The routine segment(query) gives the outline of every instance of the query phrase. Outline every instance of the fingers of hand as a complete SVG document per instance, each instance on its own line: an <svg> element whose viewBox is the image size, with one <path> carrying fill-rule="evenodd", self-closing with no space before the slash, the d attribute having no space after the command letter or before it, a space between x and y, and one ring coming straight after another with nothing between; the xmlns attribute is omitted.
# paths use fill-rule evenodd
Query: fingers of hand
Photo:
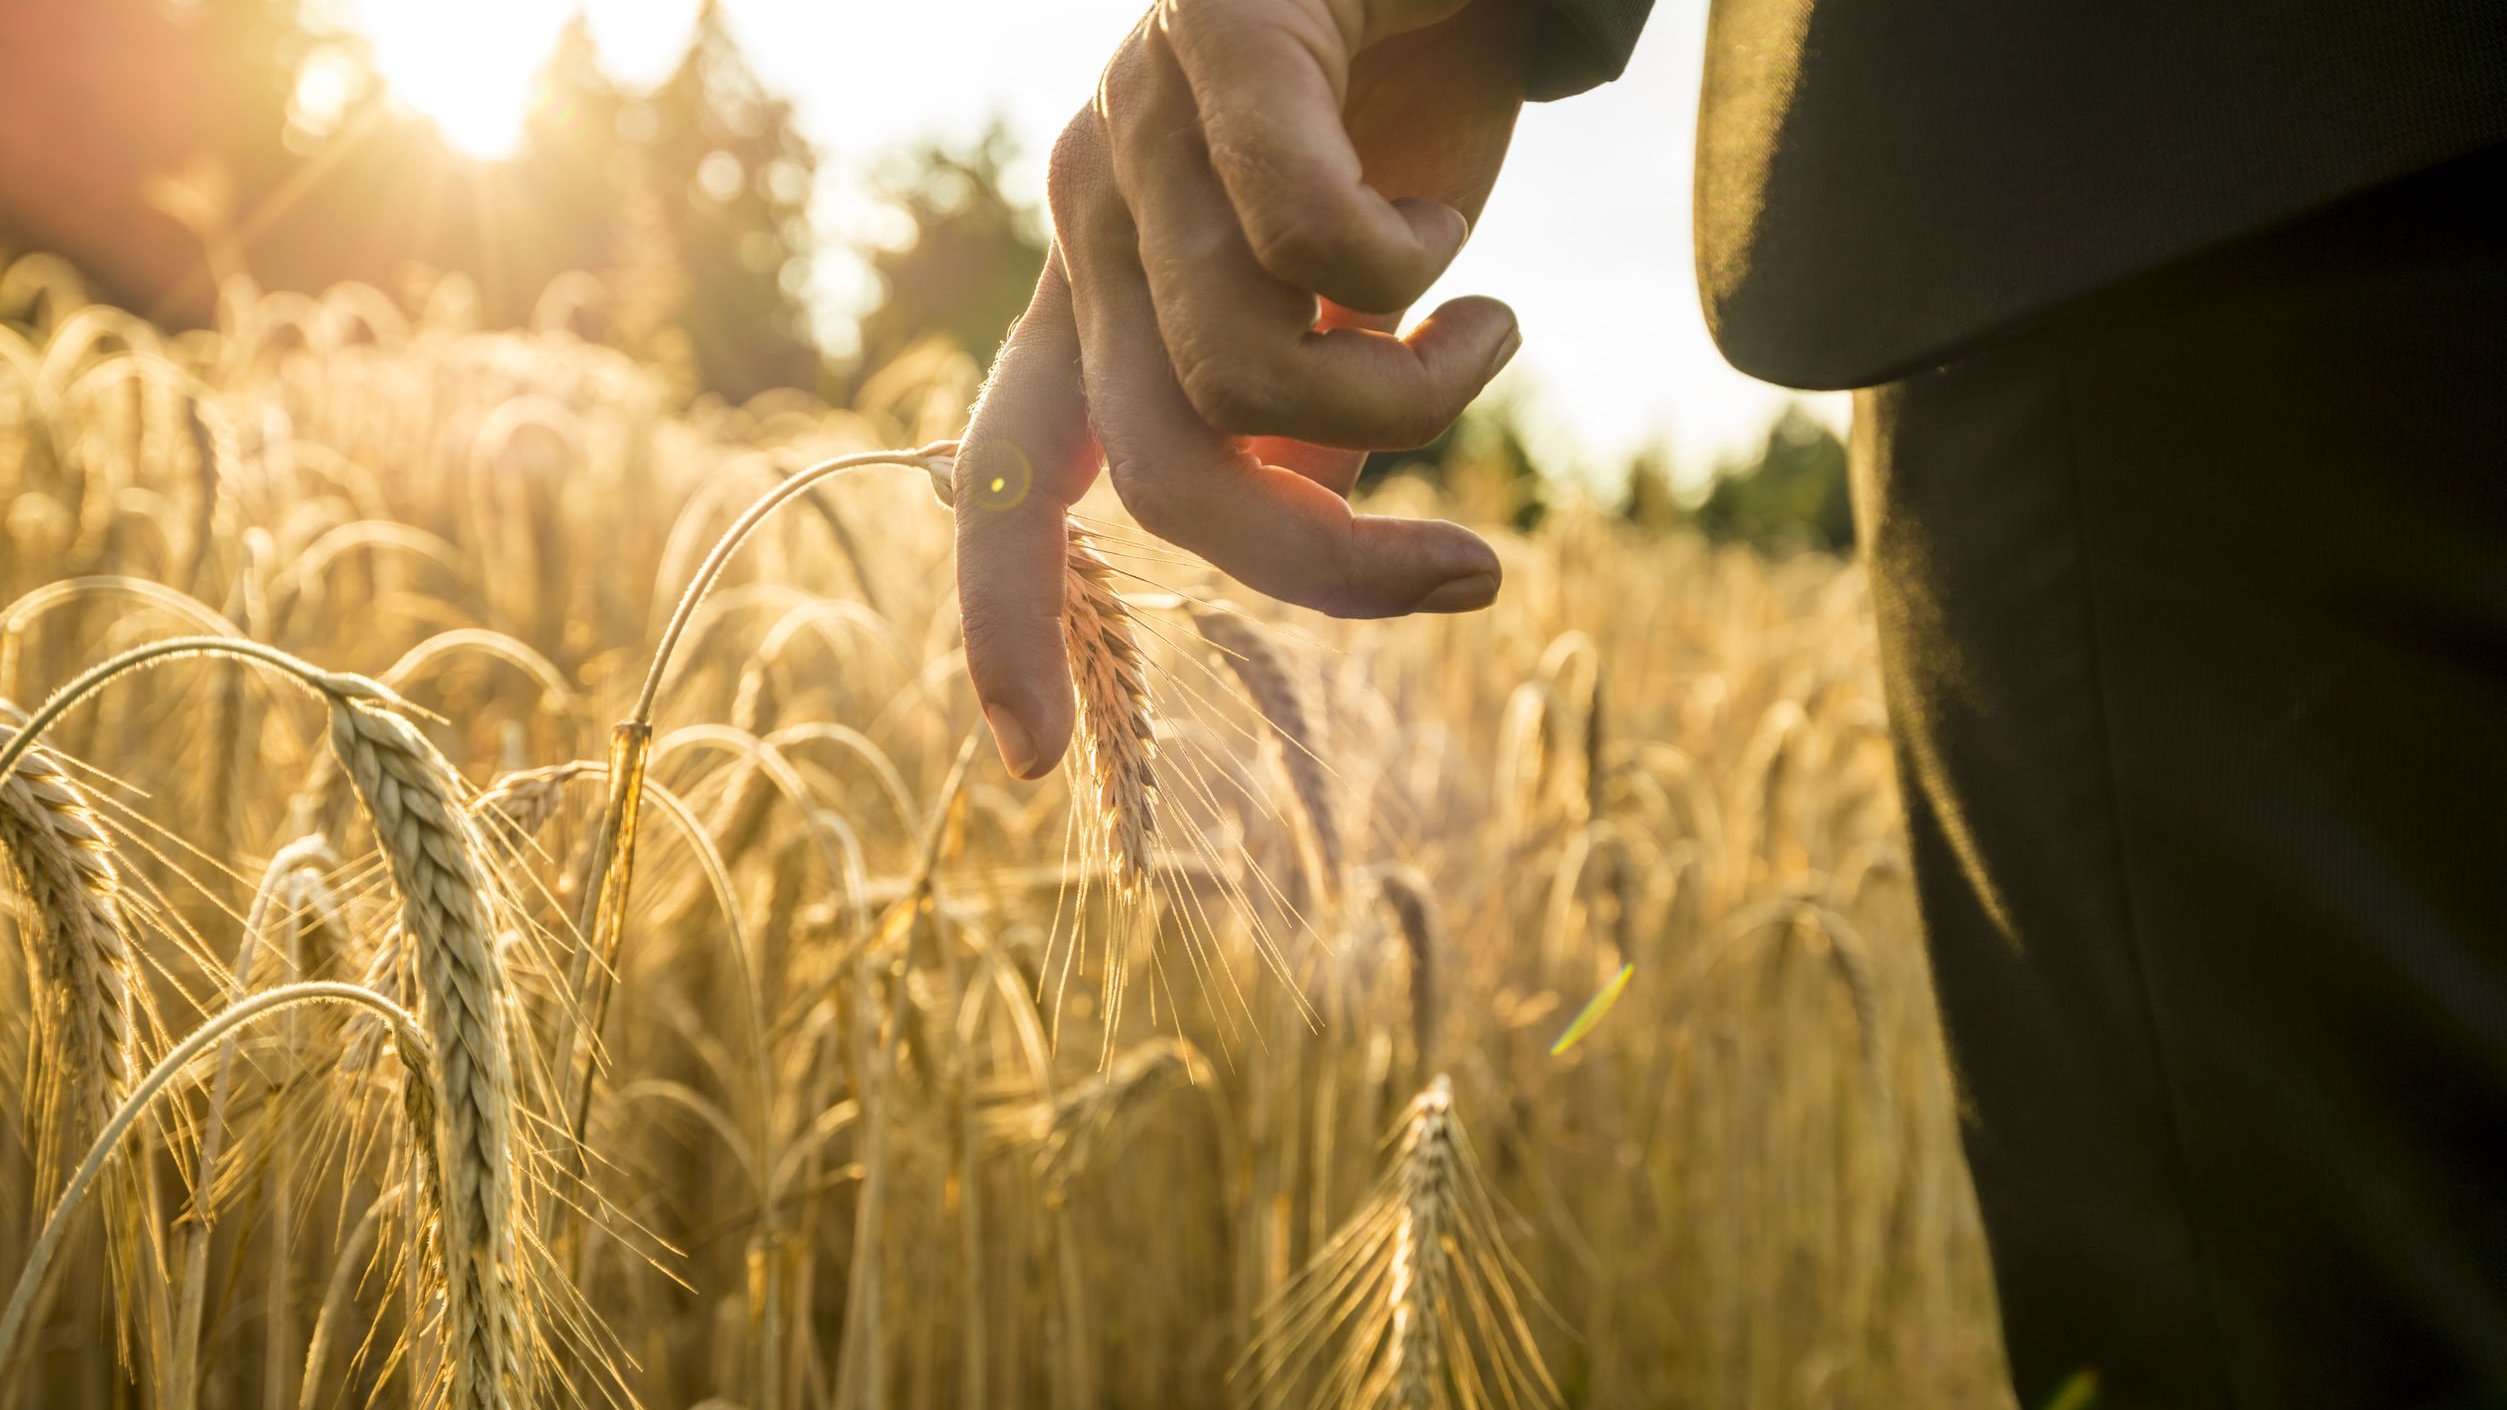
<svg viewBox="0 0 2507 1410"><path fill-rule="evenodd" d="M1392 317L1336 316L1318 328L1316 297L1266 268L1220 181L1194 124L1193 98L1180 70L1150 35L1111 70L1104 112L1114 181L1134 229L1110 232L1106 243L1130 246L1146 274L1161 333L1189 402L1210 425L1229 435L1279 437L1354 449L1408 448L1440 434L1512 354L1519 337L1511 310L1490 299L1451 302L1405 339L1391 335Z"/></svg>
<svg viewBox="0 0 2507 1410"><path fill-rule="evenodd" d="M1358 517L1334 490L1287 469L1263 465L1237 441L1213 428L1196 409L1170 363L1141 266L1118 250L1070 248L1087 401L1119 494L1145 531L1198 554L1251 589L1341 616L1381 616L1421 610L1471 610L1493 597L1499 574L1495 553L1474 534L1451 524Z"/></svg>
<svg viewBox="0 0 2507 1410"><path fill-rule="evenodd" d="M1346 498L1352 492L1367 459L1366 452L1322 445L1286 437L1256 437L1246 440L1246 449L1261 463L1294 471ZM1325 301L1316 326L1324 329L1350 327L1386 333L1398 326L1398 316L1362 313Z"/></svg>
<svg viewBox="0 0 2507 1410"><path fill-rule="evenodd" d="M1354 28L1351 7L1320 0L1169 0L1141 34L1139 48L1170 56L1188 85L1201 139L1255 260L1276 279L1354 308L1386 313L1409 306L1434 282L1462 245L1468 225L1461 213L1432 200L1389 201L1368 186L1341 114L1352 56L1368 37Z"/></svg>
<svg viewBox="0 0 2507 1410"><path fill-rule="evenodd" d="M1414 444L1439 432L1513 350L1514 317L1493 300L1460 300L1441 309L1405 340L1392 334L1396 314L1441 268L1450 247L1412 271L1412 280L1359 289L1327 278L1300 287L1264 261L1194 128L1192 91L1171 59L1144 53L1147 25L1107 77L1106 96L1067 130L1053 155L1049 189L1058 243L1032 303L1000 357L962 445L956 479L961 599L970 672L1005 759L1024 778L1047 772L1066 750L1074 718L1060 615L1067 549L1064 513L1089 484L1101 440L1119 491L1146 531L1197 553L1259 592L1342 616L1473 610L1493 598L1500 572L1490 546L1457 525L1355 516L1343 498L1362 458L1354 448ZM1126 113L1127 183L1119 179L1107 114ZM1266 435L1290 468L1264 463L1237 436ZM1363 193L1398 221L1412 218ZM1379 317L1351 312L1372 301Z"/></svg>
<svg viewBox="0 0 2507 1410"><path fill-rule="evenodd" d="M1035 779L1051 769L1068 746L1074 713L1061 626L1066 543L1065 511L1093 478L1099 455L1088 431L1078 372L1079 348L1068 283L1058 258L1049 259L1032 302L1001 351L960 447L954 489L960 599L970 676L1005 762L1015 776Z"/></svg>

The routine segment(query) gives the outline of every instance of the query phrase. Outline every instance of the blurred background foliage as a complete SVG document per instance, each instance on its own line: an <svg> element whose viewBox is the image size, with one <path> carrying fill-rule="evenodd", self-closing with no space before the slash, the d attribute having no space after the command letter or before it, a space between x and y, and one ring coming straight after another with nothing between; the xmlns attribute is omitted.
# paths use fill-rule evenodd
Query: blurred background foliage
<svg viewBox="0 0 2507 1410"><path fill-rule="evenodd" d="M0 121L41 140L0 145L0 252L42 249L68 258L101 296L173 326L208 324L218 282L240 272L265 289L315 291L347 279L415 290L445 271L469 276L489 324L523 323L563 274L590 272L605 294L570 309L578 330L666 369L682 394L742 402L771 389L797 386L846 403L883 367L939 346L987 363L1040 268L1047 237L1040 214L1002 189L1010 138L997 128L970 144L897 151L867 185L902 217L899 235L864 253L883 292L847 338L826 338L807 299L816 240L809 209L821 172L786 103L760 81L717 4L703 4L678 67L651 89L626 88L605 74L586 26L571 24L543 68L520 146L510 159L483 163L449 147L433 124L391 103L363 38L317 0L13 0L0 7ZM1652 530L1689 523L1713 538L1776 552L1847 552L1853 541L1842 443L1819 420L1791 407L1770 427L1757 453L1694 476L1656 452L1599 479L1627 523ZM1473 507L1530 527L1568 486L1530 453L1518 403L1490 397L1430 446L1370 458L1368 480L1399 472L1433 480ZM113 53L110 68L44 84L36 53Z"/></svg>

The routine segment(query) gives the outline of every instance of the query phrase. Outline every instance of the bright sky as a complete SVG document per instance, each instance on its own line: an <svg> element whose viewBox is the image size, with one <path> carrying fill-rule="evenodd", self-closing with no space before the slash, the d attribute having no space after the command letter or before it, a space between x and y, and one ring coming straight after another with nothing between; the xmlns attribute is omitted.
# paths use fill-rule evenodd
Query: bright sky
<svg viewBox="0 0 2507 1410"><path fill-rule="evenodd" d="M1684 476L1752 446L1788 394L1728 369L1707 340L1691 276L1689 172L1706 0L1660 0L1626 78L1587 95L1527 111L1503 177L1471 243L1426 304L1465 292L1495 295L1518 309L1527 341L1497 388L1520 397L1544 460L1615 483L1626 459L1649 444L1668 443ZM1043 152L1092 89L1100 66L1143 9L1146 0L913 0L909 3L835 3L831 0L725 0L725 9L763 80L793 100L804 132L821 153L817 224L836 241L878 237L891 227L862 184L900 146L934 138L969 140L999 117L1023 148L1009 179L1015 196L1041 200ZM515 141L531 78L577 0L351 0L349 8L373 38L386 81L464 148L492 157ZM648 83L668 72L683 45L696 0L582 0L606 66L625 82ZM818 305L836 320L864 310L877 292L859 261L834 256L820 262ZM1809 398L1824 418L1843 425L1843 397Z"/></svg>

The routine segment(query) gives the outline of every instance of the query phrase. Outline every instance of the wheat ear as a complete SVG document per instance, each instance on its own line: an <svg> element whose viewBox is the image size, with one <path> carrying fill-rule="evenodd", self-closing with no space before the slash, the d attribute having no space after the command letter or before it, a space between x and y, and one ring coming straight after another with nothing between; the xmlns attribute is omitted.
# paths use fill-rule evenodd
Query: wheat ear
<svg viewBox="0 0 2507 1410"><path fill-rule="evenodd" d="M1153 718L1133 614L1114 589L1112 568L1075 525L1068 531L1063 622L1070 667L1077 696L1078 732L1095 816L1117 891L1126 897L1142 895L1148 879L1157 793Z"/></svg>
<svg viewBox="0 0 2507 1410"><path fill-rule="evenodd" d="M1377 876L1378 895L1392 914L1407 955L1410 971L1410 1003L1415 1057L1424 1066L1432 1066L1436 1058L1437 988L1441 942L1438 909L1429 880L1413 867L1400 866L1383 869Z"/></svg>
<svg viewBox="0 0 2507 1410"><path fill-rule="evenodd" d="M508 841L527 841L545 829L564 805L566 785L589 773L598 773L599 765L586 761L574 761L562 764L515 771L501 775L469 805L473 819L488 820L492 829L510 834Z"/></svg>
<svg viewBox="0 0 2507 1410"><path fill-rule="evenodd" d="M1239 1365L1260 1367L1249 1389L1262 1398L1293 1396L1309 1378L1319 1379L1302 1403L1352 1410L1448 1410L1452 1407L1555 1407L1560 1396L1542 1364L1517 1293L1530 1282L1503 1244L1496 1207L1482 1181L1447 1078L1439 1075L1413 1101L1402 1126L1394 1162L1363 1205L1263 1312L1263 1326Z"/></svg>
<svg viewBox="0 0 2507 1410"><path fill-rule="evenodd" d="M505 986L491 925L488 886L477 860L479 848L448 767L413 725L399 715L332 695L331 744L371 819L400 899L426 1028L438 1061L435 1166L441 1183L440 1218L451 1401L456 1410L501 1410L523 1385L524 1295L517 1272L515 1094L506 1027Z"/></svg>
<svg viewBox="0 0 2507 1410"><path fill-rule="evenodd" d="M1117 893L1129 899L1145 893L1157 831L1154 720L1134 617L1114 586L1114 570L1084 531L1066 517L1065 579L1062 618L1069 668L1077 700L1077 732L1088 791L1083 810L1097 834L1090 851L1102 850ZM935 496L954 512L955 442L941 442L922 448L915 462L928 473Z"/></svg>
<svg viewBox="0 0 2507 1410"><path fill-rule="evenodd" d="M1271 634L1251 619L1231 610L1195 609L1191 615L1202 636L1220 653L1281 745L1283 765L1314 848L1318 879L1325 894L1338 894L1344 856L1337 803L1331 774L1321 754L1320 741L1308 700Z"/></svg>
<svg viewBox="0 0 2507 1410"><path fill-rule="evenodd" d="M33 967L40 980L37 1051L42 1065L35 1096L39 1193L52 1190L60 1155L91 1138L120 1102L131 1080L135 1048L133 962L123 925L111 844L84 796L48 751L28 746L0 782L0 846L16 873L29 913ZM0 729L0 741L12 739L23 722Z"/></svg>
<svg viewBox="0 0 2507 1410"><path fill-rule="evenodd" d="M1452 1233L1456 1176L1450 1080L1440 1074L1414 1102L1399 1157L1400 1215L1391 1264L1391 1349L1387 1368L1392 1390L1391 1403L1400 1410L1428 1410L1443 1381L1442 1321L1448 1281L1448 1246Z"/></svg>

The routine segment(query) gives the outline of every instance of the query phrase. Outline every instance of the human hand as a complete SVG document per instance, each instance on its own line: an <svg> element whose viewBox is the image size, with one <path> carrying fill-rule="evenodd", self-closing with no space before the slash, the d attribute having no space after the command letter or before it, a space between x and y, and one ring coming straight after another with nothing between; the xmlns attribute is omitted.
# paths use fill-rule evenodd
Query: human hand
<svg viewBox="0 0 2507 1410"><path fill-rule="evenodd" d="M1041 777L1066 751L1074 716L1061 623L1066 513L1106 464L1118 494L1145 531L1197 554L1255 591L1337 615L1357 617L1477 610L1494 599L1500 567L1489 545L1455 524L1355 515L1346 501L1365 451L1421 445L1441 432L1512 355L1520 339L1513 313L1495 299L1461 298L1442 305L1405 338L1395 334L1402 313L1450 263L1494 180L1523 99L1524 0L1161 0L1107 67L1096 98L1060 137L1048 176L1055 241L1032 301L999 356L957 457L955 488L960 591L970 675L1006 762L1019 777Z"/></svg>

